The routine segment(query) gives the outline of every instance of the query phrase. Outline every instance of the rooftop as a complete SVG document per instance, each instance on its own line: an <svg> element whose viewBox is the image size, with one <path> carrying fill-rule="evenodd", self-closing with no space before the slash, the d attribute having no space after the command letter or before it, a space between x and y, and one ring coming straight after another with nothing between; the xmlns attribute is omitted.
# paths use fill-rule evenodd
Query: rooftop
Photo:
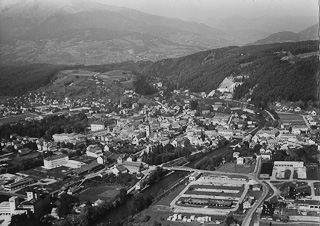
<svg viewBox="0 0 320 226"><path fill-rule="evenodd" d="M59 155L53 155L45 158L45 160L49 161L52 160L59 159L63 158L68 157L67 155L63 154Z"/></svg>
<svg viewBox="0 0 320 226"><path fill-rule="evenodd" d="M125 166L129 166L140 167L142 166L142 163L140 162L130 162L127 161L123 162L124 167Z"/></svg>
<svg viewBox="0 0 320 226"><path fill-rule="evenodd" d="M95 168L99 166L103 166L102 165L96 162L92 162L94 163L91 163L80 168L75 170L76 175L77 174L80 174L84 172L88 171Z"/></svg>

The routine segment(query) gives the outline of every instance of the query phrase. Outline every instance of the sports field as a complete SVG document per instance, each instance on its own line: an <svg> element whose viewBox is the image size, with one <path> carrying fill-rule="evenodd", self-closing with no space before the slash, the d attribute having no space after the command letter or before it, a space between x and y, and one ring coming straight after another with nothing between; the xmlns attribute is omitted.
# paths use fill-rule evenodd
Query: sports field
<svg viewBox="0 0 320 226"><path fill-rule="evenodd" d="M105 186L92 187L85 190L78 195L78 198L81 200L88 200L92 202L93 202L99 199L106 201L112 201L120 192L121 187L117 186L109 186L103 185Z"/></svg>
<svg viewBox="0 0 320 226"><path fill-rule="evenodd" d="M255 164L249 165L238 165L234 163L225 163L217 169L217 171L224 172L244 173L246 174L254 172Z"/></svg>

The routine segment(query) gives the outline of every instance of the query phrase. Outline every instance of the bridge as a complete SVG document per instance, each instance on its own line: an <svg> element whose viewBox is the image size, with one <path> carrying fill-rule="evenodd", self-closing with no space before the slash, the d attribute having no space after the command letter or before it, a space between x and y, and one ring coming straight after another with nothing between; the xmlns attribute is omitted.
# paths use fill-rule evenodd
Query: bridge
<svg viewBox="0 0 320 226"><path fill-rule="evenodd" d="M198 170L196 169L191 168L189 167L183 166L179 166L167 167L165 166L162 168L167 170L174 171L184 171L191 172L195 172Z"/></svg>
<svg viewBox="0 0 320 226"><path fill-rule="evenodd" d="M274 117L269 111L265 110L264 111L273 119L271 120L276 121L276 119Z"/></svg>
<svg viewBox="0 0 320 226"><path fill-rule="evenodd" d="M204 170L196 169L184 166L164 167L162 168L168 170L173 171L177 171L194 172L205 173L209 174L222 175L231 175L240 176L244 176L248 178L252 178L252 175L250 174L238 173L226 172L216 171Z"/></svg>

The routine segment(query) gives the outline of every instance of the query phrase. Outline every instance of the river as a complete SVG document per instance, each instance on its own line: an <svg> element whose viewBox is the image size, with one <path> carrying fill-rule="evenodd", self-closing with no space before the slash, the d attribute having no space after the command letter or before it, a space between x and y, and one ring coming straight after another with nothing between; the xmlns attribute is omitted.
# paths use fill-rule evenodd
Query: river
<svg viewBox="0 0 320 226"><path fill-rule="evenodd" d="M147 188L140 192L145 196L149 196L150 195L154 197L158 194L160 194L164 189L168 187L181 178L187 175L189 173L187 172L178 171L171 174L157 182L153 185ZM103 223L110 226L115 226L119 221L123 220L128 216L130 215L130 211L131 207L133 204L133 199L131 198L124 204L120 206L113 210L109 213L102 219L97 222L96 225L100 223ZM216 156L226 151L227 151L230 146L230 144L226 144L228 145L223 146L205 154L197 159L194 160L187 165L191 167L195 165L198 161L200 161L205 158Z"/></svg>

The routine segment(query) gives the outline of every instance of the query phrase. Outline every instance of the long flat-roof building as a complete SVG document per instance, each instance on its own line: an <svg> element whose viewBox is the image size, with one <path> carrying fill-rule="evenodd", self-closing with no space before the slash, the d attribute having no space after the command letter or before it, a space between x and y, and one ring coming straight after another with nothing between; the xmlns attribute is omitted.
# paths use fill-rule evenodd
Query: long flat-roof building
<svg viewBox="0 0 320 226"><path fill-rule="evenodd" d="M294 168L304 167L304 162L292 161L274 161L274 167L296 167Z"/></svg>
<svg viewBox="0 0 320 226"><path fill-rule="evenodd" d="M12 191L20 188L26 187L28 185L33 183L35 181L31 178L27 178L29 177L25 178L19 180L12 183L11 183L4 185L4 189L8 191Z"/></svg>

